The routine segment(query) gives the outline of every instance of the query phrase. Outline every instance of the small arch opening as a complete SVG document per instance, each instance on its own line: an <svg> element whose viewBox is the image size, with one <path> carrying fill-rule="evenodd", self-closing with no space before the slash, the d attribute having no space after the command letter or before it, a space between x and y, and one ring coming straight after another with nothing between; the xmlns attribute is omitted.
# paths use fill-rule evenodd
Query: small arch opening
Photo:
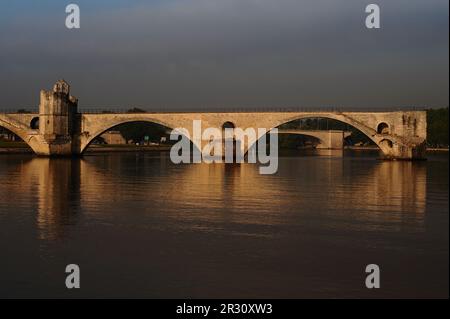
<svg viewBox="0 0 450 319"><path fill-rule="evenodd" d="M390 148L394 147L393 146L393 142L392 141L387 139L383 139L380 143L380 145L386 146Z"/></svg>
<svg viewBox="0 0 450 319"><path fill-rule="evenodd" d="M233 129L235 128L235 124L229 121L225 122L222 126L222 129L225 130L227 128L233 128Z"/></svg>
<svg viewBox="0 0 450 319"><path fill-rule="evenodd" d="M32 119L30 123L30 128L33 129L39 129L39 117L36 117Z"/></svg>
<svg viewBox="0 0 450 319"><path fill-rule="evenodd" d="M382 135L389 134L389 125L387 123L383 122L379 124L378 123L377 129L377 133L380 134L384 134Z"/></svg>

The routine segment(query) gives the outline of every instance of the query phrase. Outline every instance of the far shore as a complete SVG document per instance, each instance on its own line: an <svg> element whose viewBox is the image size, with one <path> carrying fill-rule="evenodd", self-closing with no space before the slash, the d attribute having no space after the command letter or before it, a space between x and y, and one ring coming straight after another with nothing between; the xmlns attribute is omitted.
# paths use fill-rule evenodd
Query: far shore
<svg viewBox="0 0 450 319"><path fill-rule="evenodd" d="M433 152L437 151L435 152L448 152L449 150L449 148L427 148L427 151Z"/></svg>
<svg viewBox="0 0 450 319"><path fill-rule="evenodd" d="M85 152L86 154L95 153L126 152L146 152L165 151L169 151L171 146L169 145L144 145L138 146L131 144L111 145L104 144L100 145L92 145L87 148ZM33 151L22 142L12 143L14 142L10 142L6 145L0 145L0 154L33 154ZM374 146L347 146L343 149L348 150L369 151L378 150L378 147ZM448 152L450 148L427 148L427 152Z"/></svg>
<svg viewBox="0 0 450 319"><path fill-rule="evenodd" d="M169 151L171 146L169 145L147 145L137 146L132 144L110 145L104 144L102 145L91 145L86 149L85 153L99 153L122 152L146 152L165 151ZM0 146L0 154L33 154L33 151L23 143L19 142L17 143L9 143L5 146Z"/></svg>
<svg viewBox="0 0 450 319"><path fill-rule="evenodd" d="M86 149L85 153L90 153L113 152L140 152L161 151L169 151L171 147L170 145L139 145L139 146L131 144L126 144L114 145L103 144L99 145L91 145Z"/></svg>
<svg viewBox="0 0 450 319"><path fill-rule="evenodd" d="M344 149L353 150L378 150L378 147L376 146L345 146ZM448 152L449 150L449 148L427 148L427 152Z"/></svg>

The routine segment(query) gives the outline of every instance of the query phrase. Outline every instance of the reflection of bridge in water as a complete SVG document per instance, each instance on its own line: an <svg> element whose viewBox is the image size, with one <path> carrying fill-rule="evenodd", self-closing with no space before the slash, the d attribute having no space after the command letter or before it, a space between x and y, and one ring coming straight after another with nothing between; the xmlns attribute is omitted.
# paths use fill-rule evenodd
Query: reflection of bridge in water
<svg viewBox="0 0 450 319"><path fill-rule="evenodd" d="M310 193L326 194L327 200L320 203L322 214L347 214L348 203L352 203L352 219L361 223L361 231L371 231L371 225L381 224L396 231L407 224L420 228L424 227L426 196L426 166L410 162L372 162L358 174L348 174L354 171L354 163L330 159L302 161L302 166L288 160L279 168L282 176L296 176L290 179L280 179L273 176L260 175L257 168L250 164L233 165L217 164L182 165L182 169L170 170L169 161L164 153L140 163L140 172L123 174L128 165L126 157L112 156L70 160L66 159L33 158L17 165L17 169L11 169L2 178L9 180L15 178L9 193L36 192L37 223L39 235L43 240L64 237L66 226L78 223L83 213L85 218L98 219L108 218L109 212L104 209L114 203L139 203L146 197L144 213L182 228L191 222L219 224L224 222L251 223L257 225L276 225L290 219L288 207L305 212L315 213L318 203L312 202ZM313 180L324 182L316 187L314 182L303 183L301 178L313 174ZM165 173L154 175L144 168L147 164L152 166L152 172L161 171ZM156 212L150 207L164 207L163 212ZM130 185L134 185L139 191L129 191ZM132 156L128 159L135 163L136 157ZM20 176L14 175L16 170L20 170ZM229 213L223 214L224 206ZM135 212L131 208L126 214ZM339 215L329 217L339 219ZM261 202L265 197L267 201Z"/></svg>
<svg viewBox="0 0 450 319"><path fill-rule="evenodd" d="M193 120L201 120L204 128L222 128L225 123L230 123L237 128L261 128L269 131L291 121L310 118L325 118L339 121L352 126L363 133L377 145L386 157L396 159L419 159L425 157L426 125L426 112L420 111L378 112L332 112L328 111L302 112L297 111L259 112L234 112L222 113L212 112L190 113L121 113L89 114L79 113L77 107L78 102L76 98L70 95L70 87L65 81L58 81L52 91L41 91L39 113L33 114L0 114L0 125L13 132L21 138L39 155L66 155L81 154L94 139L106 131L120 124L131 122L151 122L163 125L171 129L178 128L186 128L192 137L194 135ZM209 142L201 139L192 139L193 144L201 150ZM251 146L242 141L241 145L245 145L244 154Z"/></svg>

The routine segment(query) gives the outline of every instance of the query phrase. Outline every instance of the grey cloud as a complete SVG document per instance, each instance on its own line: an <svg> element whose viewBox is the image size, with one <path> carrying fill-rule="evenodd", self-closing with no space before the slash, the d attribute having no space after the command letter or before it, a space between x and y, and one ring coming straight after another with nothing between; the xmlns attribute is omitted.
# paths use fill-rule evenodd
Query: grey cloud
<svg viewBox="0 0 450 319"><path fill-rule="evenodd" d="M1 51L0 56L0 84L5 89L3 106L36 104L38 88L50 85L56 78L64 77L72 83L81 105L104 106L112 105L165 106L169 107L222 106L320 106L327 105L354 106L390 106L417 105L448 106L448 0L378 1L382 9L382 30L367 30L364 26L364 1L352 0L311 0L305 1L283 0L187 0L166 3L156 6L146 5L94 13L82 11L82 28L77 31L66 30L61 22L64 15L19 19L3 27L0 32Z"/></svg>

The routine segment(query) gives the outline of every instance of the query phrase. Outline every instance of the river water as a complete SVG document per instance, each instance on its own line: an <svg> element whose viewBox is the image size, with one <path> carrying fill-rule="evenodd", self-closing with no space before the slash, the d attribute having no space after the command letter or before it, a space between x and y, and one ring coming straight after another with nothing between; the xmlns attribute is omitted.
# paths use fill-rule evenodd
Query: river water
<svg viewBox="0 0 450 319"><path fill-rule="evenodd" d="M448 297L449 275L449 170L448 154L432 155L424 162L393 162L377 160L377 154L367 152L339 154L288 154L280 157L278 174L261 176L255 164L226 165L212 164L173 165L166 152L89 154L80 159L50 159L24 155L0 155L0 297L111 297L188 298L296 298L310 297L331 298L361 297ZM65 286L65 266L74 263L81 268L81 290L68 290ZM369 290L365 285L365 266L376 263L381 269L381 288Z"/></svg>

